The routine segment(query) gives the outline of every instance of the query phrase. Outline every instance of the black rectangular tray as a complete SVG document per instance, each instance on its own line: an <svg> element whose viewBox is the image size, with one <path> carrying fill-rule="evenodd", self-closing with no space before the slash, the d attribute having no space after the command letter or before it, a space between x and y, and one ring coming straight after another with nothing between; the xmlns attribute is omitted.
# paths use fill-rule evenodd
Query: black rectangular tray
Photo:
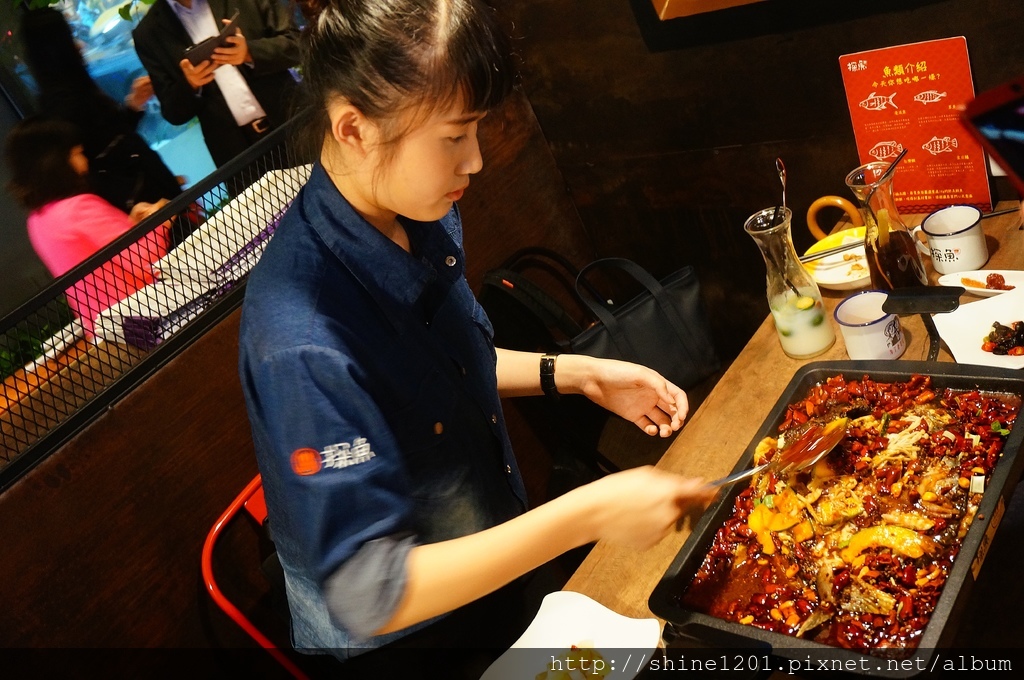
<svg viewBox="0 0 1024 680"><path fill-rule="evenodd" d="M928 667L937 648L948 646L1014 487L1020 478L1024 459L1019 453L1024 442L1024 427L1012 427L1001 458L995 467L976 516L962 544L934 612L916 650L910 653L916 660L905 670L894 670L876 656L843 649L724 620L685 608L680 597L701 565L717 531L732 512L734 499L746 486L740 483L723 492L703 515L648 600L651 611L668 622L670 632L684 641L678 646L712 650L746 650L796 662L825 659L834 664L847 664L846 670L856 674L910 677L921 673L920 666ZM869 376L877 382L905 381L915 374L928 375L936 388L971 389L1024 396L1024 375L1021 371L950 363L897 361L839 361L809 363L798 370L738 461L735 472L751 467L755 448L764 437L775 435L789 405L805 397L813 386L839 374L850 380Z"/></svg>

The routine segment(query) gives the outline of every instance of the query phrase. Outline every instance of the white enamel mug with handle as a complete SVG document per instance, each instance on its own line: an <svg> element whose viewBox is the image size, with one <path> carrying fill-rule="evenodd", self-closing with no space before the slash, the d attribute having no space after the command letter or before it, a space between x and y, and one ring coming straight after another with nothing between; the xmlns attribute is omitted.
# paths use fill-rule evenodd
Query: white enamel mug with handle
<svg viewBox="0 0 1024 680"><path fill-rule="evenodd" d="M839 325L845 343L848 356L852 359L880 360L900 358L906 347L906 338L897 315L885 312L882 308L888 296L885 291L875 290L867 290L855 294L841 301L834 311L834 317Z"/></svg>
<svg viewBox="0 0 1024 680"><path fill-rule="evenodd" d="M984 232L982 226L982 213L978 208L968 205L952 205L932 212L924 220L920 226L914 228L913 232L923 231L929 241L927 247L917 242L923 253L930 255L935 269L939 274L946 274L980 269L987 261L989 256Z"/></svg>

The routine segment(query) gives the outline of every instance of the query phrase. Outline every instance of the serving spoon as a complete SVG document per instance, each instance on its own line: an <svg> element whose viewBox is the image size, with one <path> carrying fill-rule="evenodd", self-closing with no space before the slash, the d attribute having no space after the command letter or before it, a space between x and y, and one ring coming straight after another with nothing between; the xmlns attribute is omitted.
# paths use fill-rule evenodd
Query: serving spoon
<svg viewBox="0 0 1024 680"><path fill-rule="evenodd" d="M774 227L776 223L780 210L786 207L786 173L781 158L776 157L776 167L782 186L782 205L776 205L771 218L770 227ZM775 265L778 269L786 285L797 297L801 297L801 293L791 281L787 275L784 266L776 260ZM771 255L774 260L778 259Z"/></svg>
<svg viewBox="0 0 1024 680"><path fill-rule="evenodd" d="M776 167L782 187L782 206L786 208L786 169L780 157L776 157Z"/></svg>
<svg viewBox="0 0 1024 680"><path fill-rule="evenodd" d="M814 465L832 450L846 436L849 418L843 417L833 420L824 426L815 425L809 428L791 445L786 447L771 461L749 469L734 473L722 478L709 482L710 487L723 487L751 477L772 467L784 472L797 472Z"/></svg>

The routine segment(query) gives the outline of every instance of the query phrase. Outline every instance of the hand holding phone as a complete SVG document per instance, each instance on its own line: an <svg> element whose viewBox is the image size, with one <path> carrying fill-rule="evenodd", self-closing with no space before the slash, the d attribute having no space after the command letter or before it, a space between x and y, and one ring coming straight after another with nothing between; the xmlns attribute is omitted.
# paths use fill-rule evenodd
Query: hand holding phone
<svg viewBox="0 0 1024 680"><path fill-rule="evenodd" d="M236 21L239 15L238 9L236 10L228 23L225 24L218 35L206 39L186 49L183 56L195 67L205 61L211 60L216 49L230 45L227 38L236 34Z"/></svg>
<svg viewBox="0 0 1024 680"><path fill-rule="evenodd" d="M216 48L212 55L212 59L213 63L219 66L224 65L240 66L245 63L251 61L251 57L246 39L244 35L240 30L236 30L236 32L228 37L226 43L222 46Z"/></svg>

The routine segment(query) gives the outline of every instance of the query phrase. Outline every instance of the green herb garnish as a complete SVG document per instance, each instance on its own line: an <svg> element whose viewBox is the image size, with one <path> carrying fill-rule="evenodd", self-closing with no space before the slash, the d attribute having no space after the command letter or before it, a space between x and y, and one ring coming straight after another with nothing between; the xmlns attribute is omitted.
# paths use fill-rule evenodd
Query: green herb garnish
<svg viewBox="0 0 1024 680"><path fill-rule="evenodd" d="M993 432L1003 436L1007 436L1010 432L1008 429L1004 428L1000 421L997 420L992 422L991 428Z"/></svg>

